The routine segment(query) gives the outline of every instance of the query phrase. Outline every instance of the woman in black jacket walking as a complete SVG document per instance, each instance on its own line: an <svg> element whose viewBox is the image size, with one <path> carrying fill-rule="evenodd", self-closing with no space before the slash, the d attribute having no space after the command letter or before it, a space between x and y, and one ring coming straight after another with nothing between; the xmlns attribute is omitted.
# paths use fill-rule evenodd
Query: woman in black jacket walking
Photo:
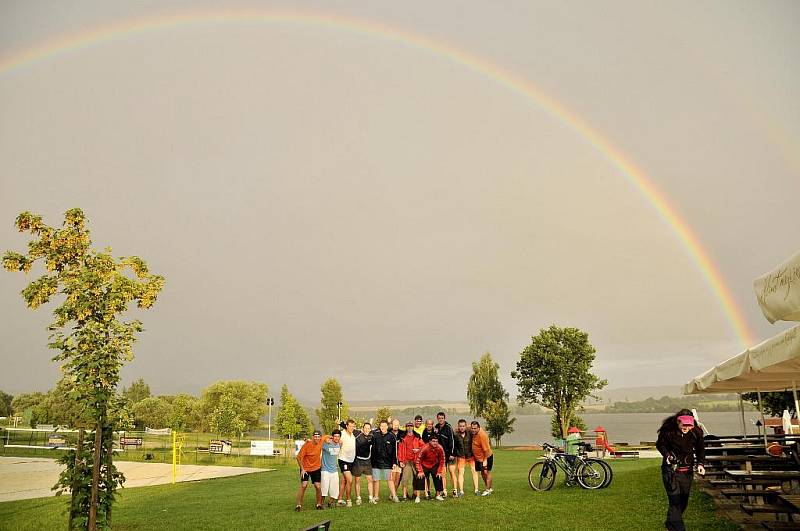
<svg viewBox="0 0 800 531"><path fill-rule="evenodd" d="M663 457L661 470L663 483L669 502L665 524L667 529L671 531L686 531L682 516L687 506L693 477L693 471L695 464L699 474L704 475L704 449L703 432L695 423L692 413L686 409L682 409L674 415L666 418L658 432L657 448Z"/></svg>

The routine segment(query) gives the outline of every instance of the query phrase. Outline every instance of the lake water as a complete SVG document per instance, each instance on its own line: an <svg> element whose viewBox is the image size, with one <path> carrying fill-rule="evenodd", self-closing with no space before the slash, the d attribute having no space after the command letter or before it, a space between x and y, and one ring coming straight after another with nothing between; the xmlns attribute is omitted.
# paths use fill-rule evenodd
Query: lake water
<svg viewBox="0 0 800 531"><path fill-rule="evenodd" d="M590 431L587 435L593 435L592 429L598 426L606 428L611 442L623 442L638 444L643 441L655 441L657 437L656 431L669 413L618 413L600 414L585 413L581 415ZM551 415L518 415L514 425L515 431L503 437L502 445L525 445L551 441L550 429ZM712 434L721 435L741 434L740 412L700 412L700 419ZM757 428L752 421L760 418L759 412L745 411L745 419L748 434L758 434Z"/></svg>

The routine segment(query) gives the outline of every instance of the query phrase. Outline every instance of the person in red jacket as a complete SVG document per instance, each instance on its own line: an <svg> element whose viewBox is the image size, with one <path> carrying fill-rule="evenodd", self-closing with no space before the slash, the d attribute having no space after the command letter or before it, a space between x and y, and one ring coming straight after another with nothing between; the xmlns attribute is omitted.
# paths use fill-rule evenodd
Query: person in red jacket
<svg viewBox="0 0 800 531"><path fill-rule="evenodd" d="M424 445L421 439L413 430L414 425L411 421L406 424L406 430L405 435L398 444L398 459L401 470L401 478L400 482L403 487L403 499L410 499L409 494L409 490L413 490L414 496L418 498L418 491L413 488L415 472L415 462L417 455Z"/></svg>
<svg viewBox="0 0 800 531"><path fill-rule="evenodd" d="M427 477L432 477L434 486L436 490L436 500L443 501L443 486L442 477L444 473L445 465L445 453L442 447L439 445L438 436L434 434L430 438L428 443L417 454L415 461L417 472L417 477L414 484L415 491L419 491L424 489ZM420 503L419 495L415 499L415 503Z"/></svg>

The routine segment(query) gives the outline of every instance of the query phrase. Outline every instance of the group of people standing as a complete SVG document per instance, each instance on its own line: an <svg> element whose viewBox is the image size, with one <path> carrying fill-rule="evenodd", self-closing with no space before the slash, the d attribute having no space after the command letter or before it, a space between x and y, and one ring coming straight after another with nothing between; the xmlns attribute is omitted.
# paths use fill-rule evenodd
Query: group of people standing
<svg viewBox="0 0 800 531"><path fill-rule="evenodd" d="M316 509L322 509L325 497L329 508L340 506L352 507L355 490L355 505L362 505L362 477L366 478L369 504L377 504L380 500L381 482L386 482L390 501L412 500L418 504L422 497L442 501L448 496L448 475L452 486L452 497L464 497L464 478L466 469L470 470L475 495L488 496L493 493L492 484L493 453L489 443L489 437L478 421L459 420L455 429L448 423L444 412L438 412L435 423L429 418L424 424L421 414L403 425L396 419L381 420L375 429L370 422L365 422L357 433L355 420L349 419L328 435L316 430L297 454L297 461L300 468L300 487L297 494L295 511L300 511L308 483L313 483L316 493ZM480 493L478 474L483 478L485 490Z"/></svg>

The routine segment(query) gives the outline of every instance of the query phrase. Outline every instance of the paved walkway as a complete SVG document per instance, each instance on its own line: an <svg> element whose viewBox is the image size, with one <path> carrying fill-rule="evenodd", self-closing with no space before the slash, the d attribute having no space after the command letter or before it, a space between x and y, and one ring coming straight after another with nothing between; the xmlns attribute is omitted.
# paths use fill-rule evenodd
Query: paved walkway
<svg viewBox="0 0 800 531"><path fill-rule="evenodd" d="M55 492L50 489L57 481L62 468L54 459L23 457L0 457L0 502L23 499L53 496ZM172 465L161 463L145 463L119 460L114 463L126 477L125 488L172 483ZM191 481L268 471L268 469L239 467L191 465L180 465L178 469L177 481Z"/></svg>

